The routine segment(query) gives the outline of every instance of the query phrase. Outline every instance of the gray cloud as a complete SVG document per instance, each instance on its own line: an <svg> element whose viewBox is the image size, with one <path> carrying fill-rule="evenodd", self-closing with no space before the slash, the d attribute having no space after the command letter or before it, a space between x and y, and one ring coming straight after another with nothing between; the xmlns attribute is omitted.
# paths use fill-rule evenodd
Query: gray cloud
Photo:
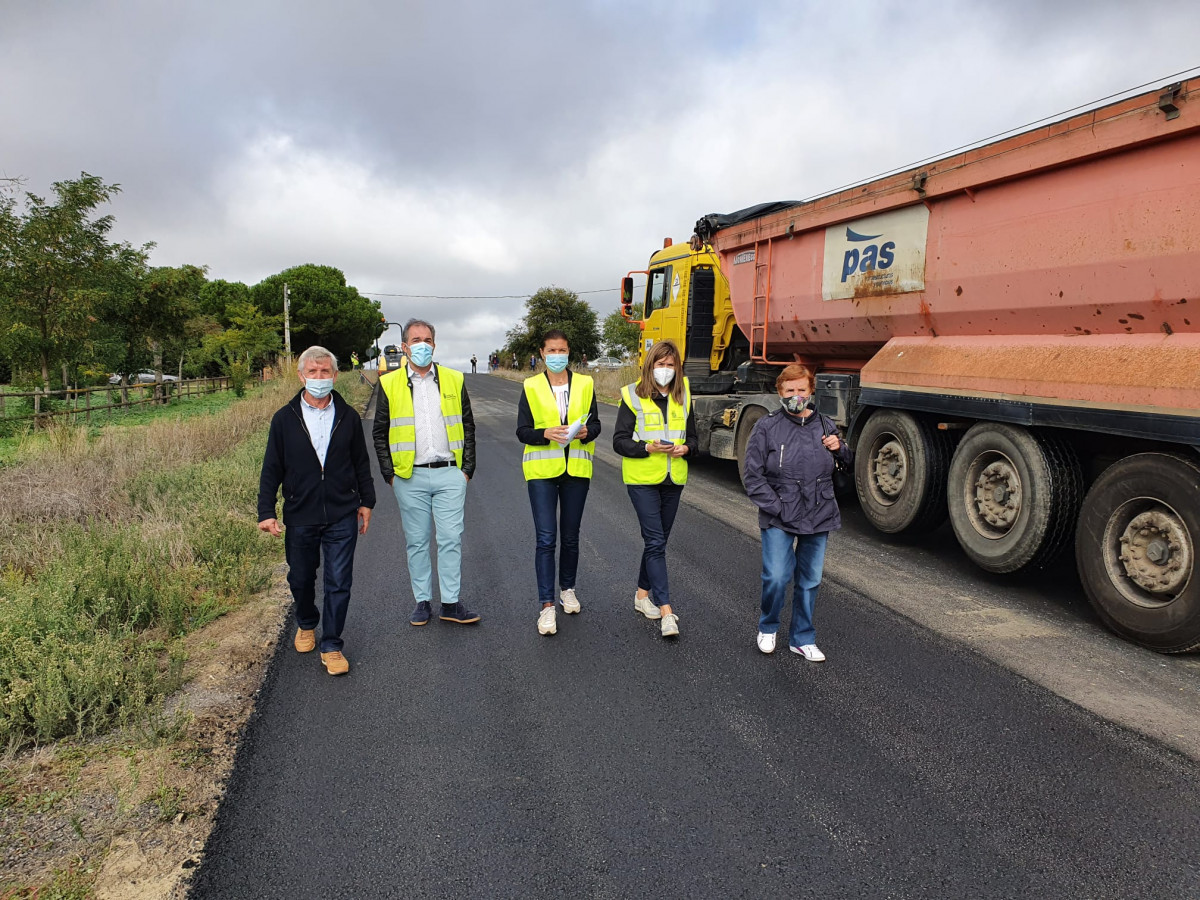
<svg viewBox="0 0 1200 900"><path fill-rule="evenodd" d="M159 242L155 262L209 264L212 276L252 281L304 261L336 265L363 291L424 294L508 294L556 284L584 291L614 285L626 269L638 268L666 234L683 241L697 216L771 199L809 196L1194 64L1200 12L1195 3L1167 0L1150 16L1124 2L1016 0L1005 5L929 0L864 3L589 0L583 3L517 2L284 3L163 4L154 0L84 4L22 0L6 3L0 48L0 174L24 176L35 192L85 169L125 187L113 208L123 239ZM383 299L389 318L426 315L440 324L439 354L487 353L520 314L521 302ZM589 296L601 313L615 308L615 293Z"/></svg>

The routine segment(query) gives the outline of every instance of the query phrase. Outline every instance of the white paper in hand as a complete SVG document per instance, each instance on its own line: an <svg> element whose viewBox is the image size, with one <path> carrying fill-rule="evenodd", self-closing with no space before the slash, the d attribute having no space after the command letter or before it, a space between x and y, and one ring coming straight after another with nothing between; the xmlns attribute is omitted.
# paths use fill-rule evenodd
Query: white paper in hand
<svg viewBox="0 0 1200 900"><path fill-rule="evenodd" d="M588 420L590 413L586 413L568 426L568 431L565 439L564 444L568 444L575 439Z"/></svg>

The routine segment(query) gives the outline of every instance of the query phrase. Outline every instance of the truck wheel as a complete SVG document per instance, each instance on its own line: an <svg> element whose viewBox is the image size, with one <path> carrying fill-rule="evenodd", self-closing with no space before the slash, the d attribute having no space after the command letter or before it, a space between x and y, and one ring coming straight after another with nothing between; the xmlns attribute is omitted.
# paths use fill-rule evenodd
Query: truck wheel
<svg viewBox="0 0 1200 900"><path fill-rule="evenodd" d="M946 517L946 477L950 453L950 438L912 414L904 411L884 410L875 413L867 422L858 439L854 471L856 490L864 513L874 527L886 533L920 533L937 527Z"/></svg>
<svg viewBox="0 0 1200 900"><path fill-rule="evenodd" d="M1084 491L1080 464L1072 448L1057 438L1036 434L1018 426L987 422L974 425L958 445L950 465L947 503L952 527L962 548L977 565L994 573L1010 573L1025 569L1040 568L1052 561L1069 543Z"/></svg>
<svg viewBox="0 0 1200 900"><path fill-rule="evenodd" d="M1164 653L1182 652L1200 648L1200 582L1196 570L1196 541L1200 533L1200 461L1157 451L1130 456L1112 465L1101 474L1084 500L1076 535L1077 566L1084 589L1099 618L1114 632L1138 644Z"/></svg>
<svg viewBox="0 0 1200 900"><path fill-rule="evenodd" d="M738 417L738 428L736 442L736 453L739 475L744 486L744 469L746 453L749 437L755 425L767 412L763 407L756 405L750 405L743 408Z"/></svg>

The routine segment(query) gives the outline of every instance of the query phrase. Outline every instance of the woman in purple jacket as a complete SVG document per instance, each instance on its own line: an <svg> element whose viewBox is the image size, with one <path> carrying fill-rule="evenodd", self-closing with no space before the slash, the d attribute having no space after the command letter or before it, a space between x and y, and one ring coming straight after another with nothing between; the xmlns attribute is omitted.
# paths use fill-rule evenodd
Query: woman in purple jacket
<svg viewBox="0 0 1200 900"><path fill-rule="evenodd" d="M814 374L804 366L788 365L775 380L781 407L760 420L751 432L746 451L743 480L747 494L758 507L762 542L762 592L757 644L762 653L774 653L788 581L794 581L789 649L815 663L826 658L816 645L812 619L815 600L821 580L828 533L841 527L840 513L835 499L833 479L835 456L848 465L852 457L832 421L813 410Z"/></svg>

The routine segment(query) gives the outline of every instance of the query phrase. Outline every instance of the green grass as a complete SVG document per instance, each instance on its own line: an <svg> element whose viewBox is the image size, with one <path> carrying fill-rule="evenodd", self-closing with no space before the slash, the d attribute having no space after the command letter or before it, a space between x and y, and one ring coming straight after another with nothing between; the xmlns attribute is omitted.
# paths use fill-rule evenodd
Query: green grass
<svg viewBox="0 0 1200 900"><path fill-rule="evenodd" d="M134 427L165 419L186 419L194 416L216 414L230 408L237 399L232 389L213 393L172 398L170 404L143 404L122 409L93 411L90 425L81 421L75 427L86 428L92 438L106 428ZM32 423L27 420L0 420L0 468L17 463L30 448L31 443L35 445L43 438L32 429ZM260 386L248 388L247 394L252 395L264 389Z"/></svg>
<svg viewBox="0 0 1200 900"><path fill-rule="evenodd" d="M94 735L116 726L150 721L182 682L184 655L181 638L266 587L282 555L282 542L266 539L256 528L255 503L268 417L290 397L290 385L283 383L256 389L239 402L230 391L144 414L142 425L126 420L130 438L117 446L141 454L115 486L99 478L94 489L111 491L106 517L60 522L22 523L23 508L0 524L10 561L0 573L0 743L0 749ZM21 445L31 457L12 473L36 471L44 453L79 453L80 490L89 490L87 456L98 442L60 438L44 449ZM165 465L169 448L196 448L202 440L208 449L177 465ZM361 402L367 389L338 385ZM31 570L22 559L45 559ZM55 552L36 554L50 540Z"/></svg>

